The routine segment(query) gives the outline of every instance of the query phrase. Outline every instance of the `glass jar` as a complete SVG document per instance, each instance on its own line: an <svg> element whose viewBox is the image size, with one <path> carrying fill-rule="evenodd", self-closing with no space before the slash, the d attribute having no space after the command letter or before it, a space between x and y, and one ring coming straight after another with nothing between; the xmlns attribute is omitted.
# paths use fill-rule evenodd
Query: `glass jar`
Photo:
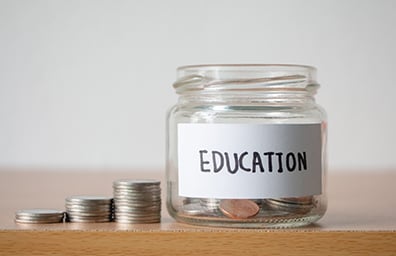
<svg viewBox="0 0 396 256"><path fill-rule="evenodd" d="M167 118L167 208L171 216L178 221L191 224L210 226L248 228L278 228L303 226L316 221L324 215L327 206L325 193L326 163L326 115L323 109L315 103L314 96L319 86L316 80L316 71L314 67L299 65L198 65L181 67L177 69L178 78L173 86L179 96L178 103L169 110Z"/></svg>

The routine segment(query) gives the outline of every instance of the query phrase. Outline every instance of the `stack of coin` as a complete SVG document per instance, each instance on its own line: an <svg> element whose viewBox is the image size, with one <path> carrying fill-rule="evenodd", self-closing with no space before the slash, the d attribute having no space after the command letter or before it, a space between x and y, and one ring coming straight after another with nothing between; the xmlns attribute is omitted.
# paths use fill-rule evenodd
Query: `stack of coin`
<svg viewBox="0 0 396 256"><path fill-rule="evenodd" d="M122 179L113 182L114 195L115 221L121 223L156 223L160 222L161 214L161 195L160 182L155 180L140 180Z"/></svg>
<svg viewBox="0 0 396 256"><path fill-rule="evenodd" d="M113 211L112 202L112 198L108 197L100 196L72 196L67 198L66 199L66 207L67 221L74 222L82 222L86 223L93 222L108 222L112 221Z"/></svg>
<svg viewBox="0 0 396 256"><path fill-rule="evenodd" d="M64 218L64 212L62 211L50 209L27 209L25 210L20 210L16 212L15 217L15 221L18 223L36 224L55 223L63 222Z"/></svg>
<svg viewBox="0 0 396 256"><path fill-rule="evenodd" d="M314 208L315 204L312 196L308 196L304 197L283 198L277 199L266 199L266 204L273 210L288 212L298 214L304 214L308 212L313 208Z"/></svg>
<svg viewBox="0 0 396 256"><path fill-rule="evenodd" d="M219 209L220 199L208 198L201 198L200 202L202 207L204 207L206 210L215 211Z"/></svg>

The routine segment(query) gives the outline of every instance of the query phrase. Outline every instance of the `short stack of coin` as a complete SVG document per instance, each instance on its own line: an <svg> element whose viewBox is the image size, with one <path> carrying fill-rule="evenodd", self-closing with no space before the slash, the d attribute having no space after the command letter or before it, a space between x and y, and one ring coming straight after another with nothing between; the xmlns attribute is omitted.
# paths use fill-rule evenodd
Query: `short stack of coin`
<svg viewBox="0 0 396 256"><path fill-rule="evenodd" d="M203 207L207 210L214 211L218 210L220 202L220 199L208 198L201 198L200 202L202 207Z"/></svg>
<svg viewBox="0 0 396 256"><path fill-rule="evenodd" d="M108 222L112 221L113 212L112 201L112 197L94 196L72 196L67 198L66 199L66 207L67 221L74 222L86 223L95 222Z"/></svg>
<svg viewBox="0 0 396 256"><path fill-rule="evenodd" d="M161 195L160 182L155 180L144 180L122 179L113 182L114 196L114 213L115 221L121 223L156 223L160 222L161 216Z"/></svg>
<svg viewBox="0 0 396 256"><path fill-rule="evenodd" d="M63 222L64 218L64 212L62 211L50 209L27 209L25 210L20 210L16 212L15 216L15 220L17 223L38 224L56 223Z"/></svg>
<svg viewBox="0 0 396 256"><path fill-rule="evenodd" d="M284 198L276 199L266 199L266 203L270 208L274 210L288 212L298 214L304 214L308 212L314 208L315 206L315 202L312 196L307 196L305 197Z"/></svg>

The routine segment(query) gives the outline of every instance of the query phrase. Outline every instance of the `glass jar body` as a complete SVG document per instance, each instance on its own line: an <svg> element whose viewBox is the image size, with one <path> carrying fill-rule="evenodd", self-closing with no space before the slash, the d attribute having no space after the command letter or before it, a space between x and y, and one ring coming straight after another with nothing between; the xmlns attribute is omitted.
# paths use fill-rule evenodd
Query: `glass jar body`
<svg viewBox="0 0 396 256"><path fill-rule="evenodd" d="M234 91L226 92L182 94L178 103L169 110L167 118L167 208L171 216L180 222L208 226L247 228L278 228L303 226L315 222L323 216L327 206L325 190L326 184L326 115L323 109L315 103L312 97L305 94L297 96L280 88L276 93L256 90L247 92ZM305 136L303 141L311 140L309 131L302 135L306 129L316 129L318 136L311 139L319 140L313 154L315 158L317 170L309 170L311 163L305 163L298 157L307 155L301 153L277 150L277 141L282 144L288 135L293 142L296 136ZM182 129L190 130L194 128L187 139L195 136L197 141L207 141L211 145L217 145L209 149L196 151L198 161L187 161L187 165L200 166L196 170L203 179L194 179L193 168L186 170L186 163L184 150L185 146L182 142L186 135L182 135ZM266 144L268 140L262 139L256 143L253 134L257 130L261 133L274 131L278 137L270 143L274 150L250 151L243 148L227 152L220 144L228 144L227 139L238 141L239 145L249 144L249 140L258 145ZM312 171L317 173L314 182L318 185L315 193L306 192L293 192L289 185L299 191L301 187L309 187L313 184L301 184L301 180L293 181L293 175L303 176ZM262 196L260 191L254 193L249 191L254 185L250 184L252 176L254 180L263 180L263 191L271 184L273 192L265 192ZM216 132L221 127L221 132L208 139L204 139L213 128ZM278 177L290 176L289 182L277 182ZM188 186L194 186L196 192L190 192ZM265 181L266 177L274 180L274 184ZM217 141L219 134L227 140ZM224 176L224 181L218 181L219 174ZM186 183L185 179L189 179L189 185L179 183ZM308 142L305 146L310 148L310 142ZM189 147L190 141L185 143ZM277 133L284 130L286 133ZM249 176L245 181L244 176ZM217 179L215 183L210 181ZM259 184L256 188L261 189ZM296 129L300 129L296 134Z"/></svg>

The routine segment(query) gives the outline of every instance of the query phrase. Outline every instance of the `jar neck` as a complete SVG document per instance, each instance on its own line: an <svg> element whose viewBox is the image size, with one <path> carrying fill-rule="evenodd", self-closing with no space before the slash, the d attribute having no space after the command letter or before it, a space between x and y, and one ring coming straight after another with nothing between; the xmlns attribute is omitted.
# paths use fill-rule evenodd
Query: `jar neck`
<svg viewBox="0 0 396 256"><path fill-rule="evenodd" d="M313 93L301 92L284 92L280 91L272 92L259 92L255 92L245 93L187 93L179 95L179 104L205 104L246 105L272 105L276 106L283 105L298 105L315 104L315 99Z"/></svg>

